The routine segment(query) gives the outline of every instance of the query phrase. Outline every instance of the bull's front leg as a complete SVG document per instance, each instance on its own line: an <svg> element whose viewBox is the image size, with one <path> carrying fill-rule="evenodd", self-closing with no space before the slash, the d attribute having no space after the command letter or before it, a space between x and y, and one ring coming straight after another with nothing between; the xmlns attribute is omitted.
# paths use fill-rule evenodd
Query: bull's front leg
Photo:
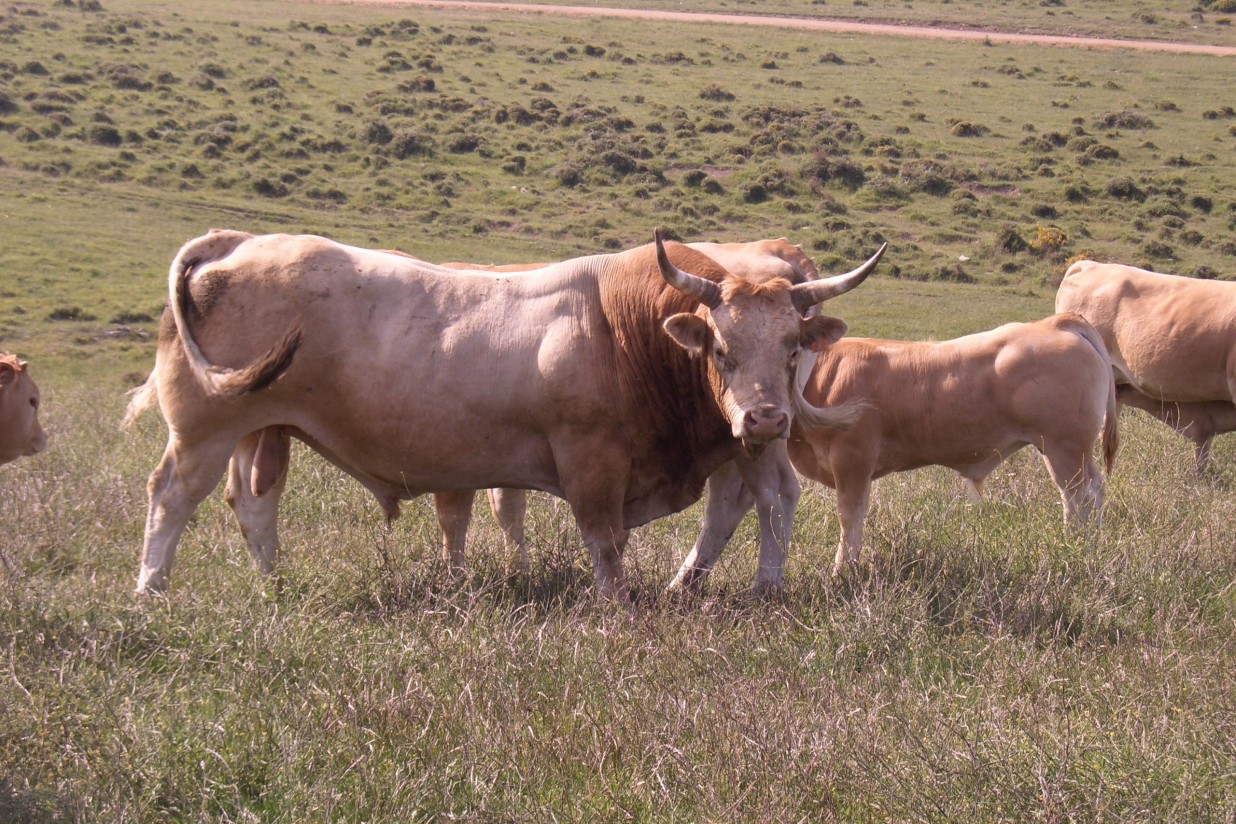
<svg viewBox="0 0 1236 824"><path fill-rule="evenodd" d="M728 461L708 478L704 517L700 535L669 586L670 590L693 590L698 589L719 558L720 554L755 501L742 479L735 461Z"/></svg>
<svg viewBox="0 0 1236 824"><path fill-rule="evenodd" d="M754 498L759 522L760 544L759 562L754 587L759 594L780 592L784 585L784 565L790 546L793 522L802 488L788 456L786 442L778 440L769 445L758 459L752 460L740 455L734 462L746 487Z"/></svg>
<svg viewBox="0 0 1236 824"><path fill-rule="evenodd" d="M621 445L621 438L614 433L589 432L587 437L574 438L553 444L555 459L564 497L572 508L585 546L592 560L597 595L602 600L630 605L630 595L622 564L622 557L628 538L628 530L624 528L623 506L630 470L630 459Z"/></svg>

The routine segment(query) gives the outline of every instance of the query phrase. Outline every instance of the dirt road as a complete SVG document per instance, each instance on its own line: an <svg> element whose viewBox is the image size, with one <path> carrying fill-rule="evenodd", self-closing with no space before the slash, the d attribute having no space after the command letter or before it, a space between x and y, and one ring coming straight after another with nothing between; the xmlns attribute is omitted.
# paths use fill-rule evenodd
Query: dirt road
<svg viewBox="0 0 1236 824"><path fill-rule="evenodd" d="M1029 44L1108 49L1125 49L1233 57L1236 53L1236 47L1151 41L1033 34L808 18L717 13L699 13L656 10L547 5L520 3L467 2L463 0L307 0L307 2L320 2L401 7L430 7L499 13L537 13L558 15L639 19L662 22L707 23L759 26L839 33L852 33L945 40L987 41L992 43Z"/></svg>

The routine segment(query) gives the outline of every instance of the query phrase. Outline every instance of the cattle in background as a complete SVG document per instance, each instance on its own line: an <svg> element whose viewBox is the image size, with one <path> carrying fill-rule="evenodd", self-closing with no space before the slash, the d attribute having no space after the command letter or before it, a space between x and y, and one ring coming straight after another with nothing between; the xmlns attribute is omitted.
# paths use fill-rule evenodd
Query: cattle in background
<svg viewBox="0 0 1236 824"><path fill-rule="evenodd" d="M812 306L861 284L883 252L848 274L794 286L781 279L757 285L731 275L709 258L682 246L657 243L623 253L575 259L517 276L447 270L403 256L345 246L318 237L214 232L182 246L169 271L170 306L162 324L155 370L130 404L129 420L157 402L169 426L169 443L149 482L150 506L137 591L161 592L168 583L177 541L196 507L215 485L241 441L252 442L251 463L237 462L236 514L242 525L274 523L265 493L282 486L287 438L296 437L362 482L391 514L400 500L433 491L505 487L539 488L568 500L593 563L598 594L623 600L629 597L620 559L630 529L698 501L706 478L737 455L755 459L771 443L787 437L793 416L791 374L800 347L841 337L846 327L837 318L803 317ZM255 561L265 573L274 569L277 544L255 550ZM853 411L843 408L828 415L842 425Z"/></svg>
<svg viewBox="0 0 1236 824"><path fill-rule="evenodd" d="M858 559L873 478L934 464L952 468L964 476L977 497L984 479L1005 459L1028 444L1039 450L1062 497L1066 522L1076 524L1099 519L1105 487L1093 455L1094 442L1101 435L1106 468L1110 471L1118 447L1116 397L1110 362L1097 332L1079 316L1064 313L1033 323L1009 324L990 331L942 342L903 342L849 337L801 359L797 411L788 446L791 462L801 474L835 489L842 534L834 565L836 574ZM862 409L854 424L843 430L814 427L813 412L836 405ZM711 567L716 557L696 560Z"/></svg>
<svg viewBox="0 0 1236 824"><path fill-rule="evenodd" d="M1056 295L1056 310L1078 312L1100 331L1116 371L1120 402L1146 411L1182 433L1195 445L1195 467L1201 472L1207 465L1214 436L1236 429L1236 283L1209 281L1156 273L1124 265L1081 260L1069 266Z"/></svg>
<svg viewBox="0 0 1236 824"><path fill-rule="evenodd" d="M40 397L39 389L31 377L26 362L18 360L13 354L0 353L0 464L8 463L22 457L35 455L47 448L47 437L38 420Z"/></svg>

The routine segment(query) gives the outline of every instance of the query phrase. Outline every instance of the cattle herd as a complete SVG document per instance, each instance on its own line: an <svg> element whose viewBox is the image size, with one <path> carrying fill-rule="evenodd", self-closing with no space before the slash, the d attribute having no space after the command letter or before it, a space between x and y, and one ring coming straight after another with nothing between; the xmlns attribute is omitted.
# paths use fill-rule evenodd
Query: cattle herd
<svg viewBox="0 0 1236 824"><path fill-rule="evenodd" d="M784 239L728 244L655 242L628 251L536 265L429 264L401 252L350 247L319 237L212 231L183 245L172 262L154 369L130 402L126 422L157 404L169 427L169 442L148 483L150 502L136 591L159 594L168 586L177 542L195 510L226 473L226 494L258 569L274 573L279 549L276 511L287 482L291 438L298 439L371 490L388 518L397 517L401 500L433 492L449 567L460 570L475 492L485 488L510 548L526 571L526 489L544 490L568 502L590 556L600 598L629 600L621 558L631 529L707 498L701 533L670 586L698 588L741 520L755 507L761 532L756 588L779 589L802 475L836 489L841 533L834 572L858 560L872 479L932 464L954 468L977 494L996 465L1027 444L1037 448L1060 492L1067 525L1099 525L1105 482L1095 458L1096 439L1109 473L1115 460L1119 404L1146 410L1194 441L1198 468L1205 468L1213 436L1236 429L1236 284L1196 280L1085 260L1070 266L1060 286L1053 316L941 342L909 342L845 337L846 323L818 313L819 304L858 286L878 264L884 247L852 272L821 278L812 260ZM39 393L24 362L0 353L0 464L45 450L47 438L38 421Z"/></svg>

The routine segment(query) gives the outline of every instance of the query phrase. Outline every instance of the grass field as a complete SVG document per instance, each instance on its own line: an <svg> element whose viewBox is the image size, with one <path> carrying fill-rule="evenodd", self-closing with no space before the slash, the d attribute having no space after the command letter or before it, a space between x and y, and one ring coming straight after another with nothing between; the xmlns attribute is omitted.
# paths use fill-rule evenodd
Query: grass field
<svg viewBox="0 0 1236 824"><path fill-rule="evenodd" d="M125 390L149 370L168 263L181 243L211 227L322 233L346 242L403 249L431 260L528 261L632 246L663 224L687 240L790 236L827 268L847 267L889 239L888 261L866 285L832 304L856 334L938 339L1048 313L1065 260L1085 253L1202 277L1226 277L1236 256L1231 61L1215 58L857 38L734 29L310 4L104 0L101 10L49 1L0 5L0 347L32 359L53 444L46 454L0 468L0 654L0 821L779 821L1236 820L1236 577L1235 448L1220 440L1214 477L1195 478L1188 444L1140 414L1126 413L1103 531L1091 539L1062 532L1058 495L1036 456L1024 453L995 473L984 505L967 503L959 479L931 469L878 482L865 546L873 569L841 583L827 577L837 533L831 492L807 488L783 597L750 600L757 535L746 523L701 597L669 598L662 590L696 536L698 507L636 531L626 557L637 605L632 617L596 604L568 509L539 496L531 513L532 576L508 579L497 527L477 508L464 584L449 583L428 501L413 501L389 531L361 487L301 449L281 515L288 581L278 596L264 592L225 503L212 495L184 535L171 596L148 603L132 598L149 475L166 435L155 415L120 433ZM1114 30L1141 19L1156 39L1228 36L1212 3L1196 31L1177 21L1190 14L1131 2L992 7L1035 28L1106 13ZM765 10L894 17L892 5L871 2ZM945 19L964 4L918 1L896 10Z"/></svg>

